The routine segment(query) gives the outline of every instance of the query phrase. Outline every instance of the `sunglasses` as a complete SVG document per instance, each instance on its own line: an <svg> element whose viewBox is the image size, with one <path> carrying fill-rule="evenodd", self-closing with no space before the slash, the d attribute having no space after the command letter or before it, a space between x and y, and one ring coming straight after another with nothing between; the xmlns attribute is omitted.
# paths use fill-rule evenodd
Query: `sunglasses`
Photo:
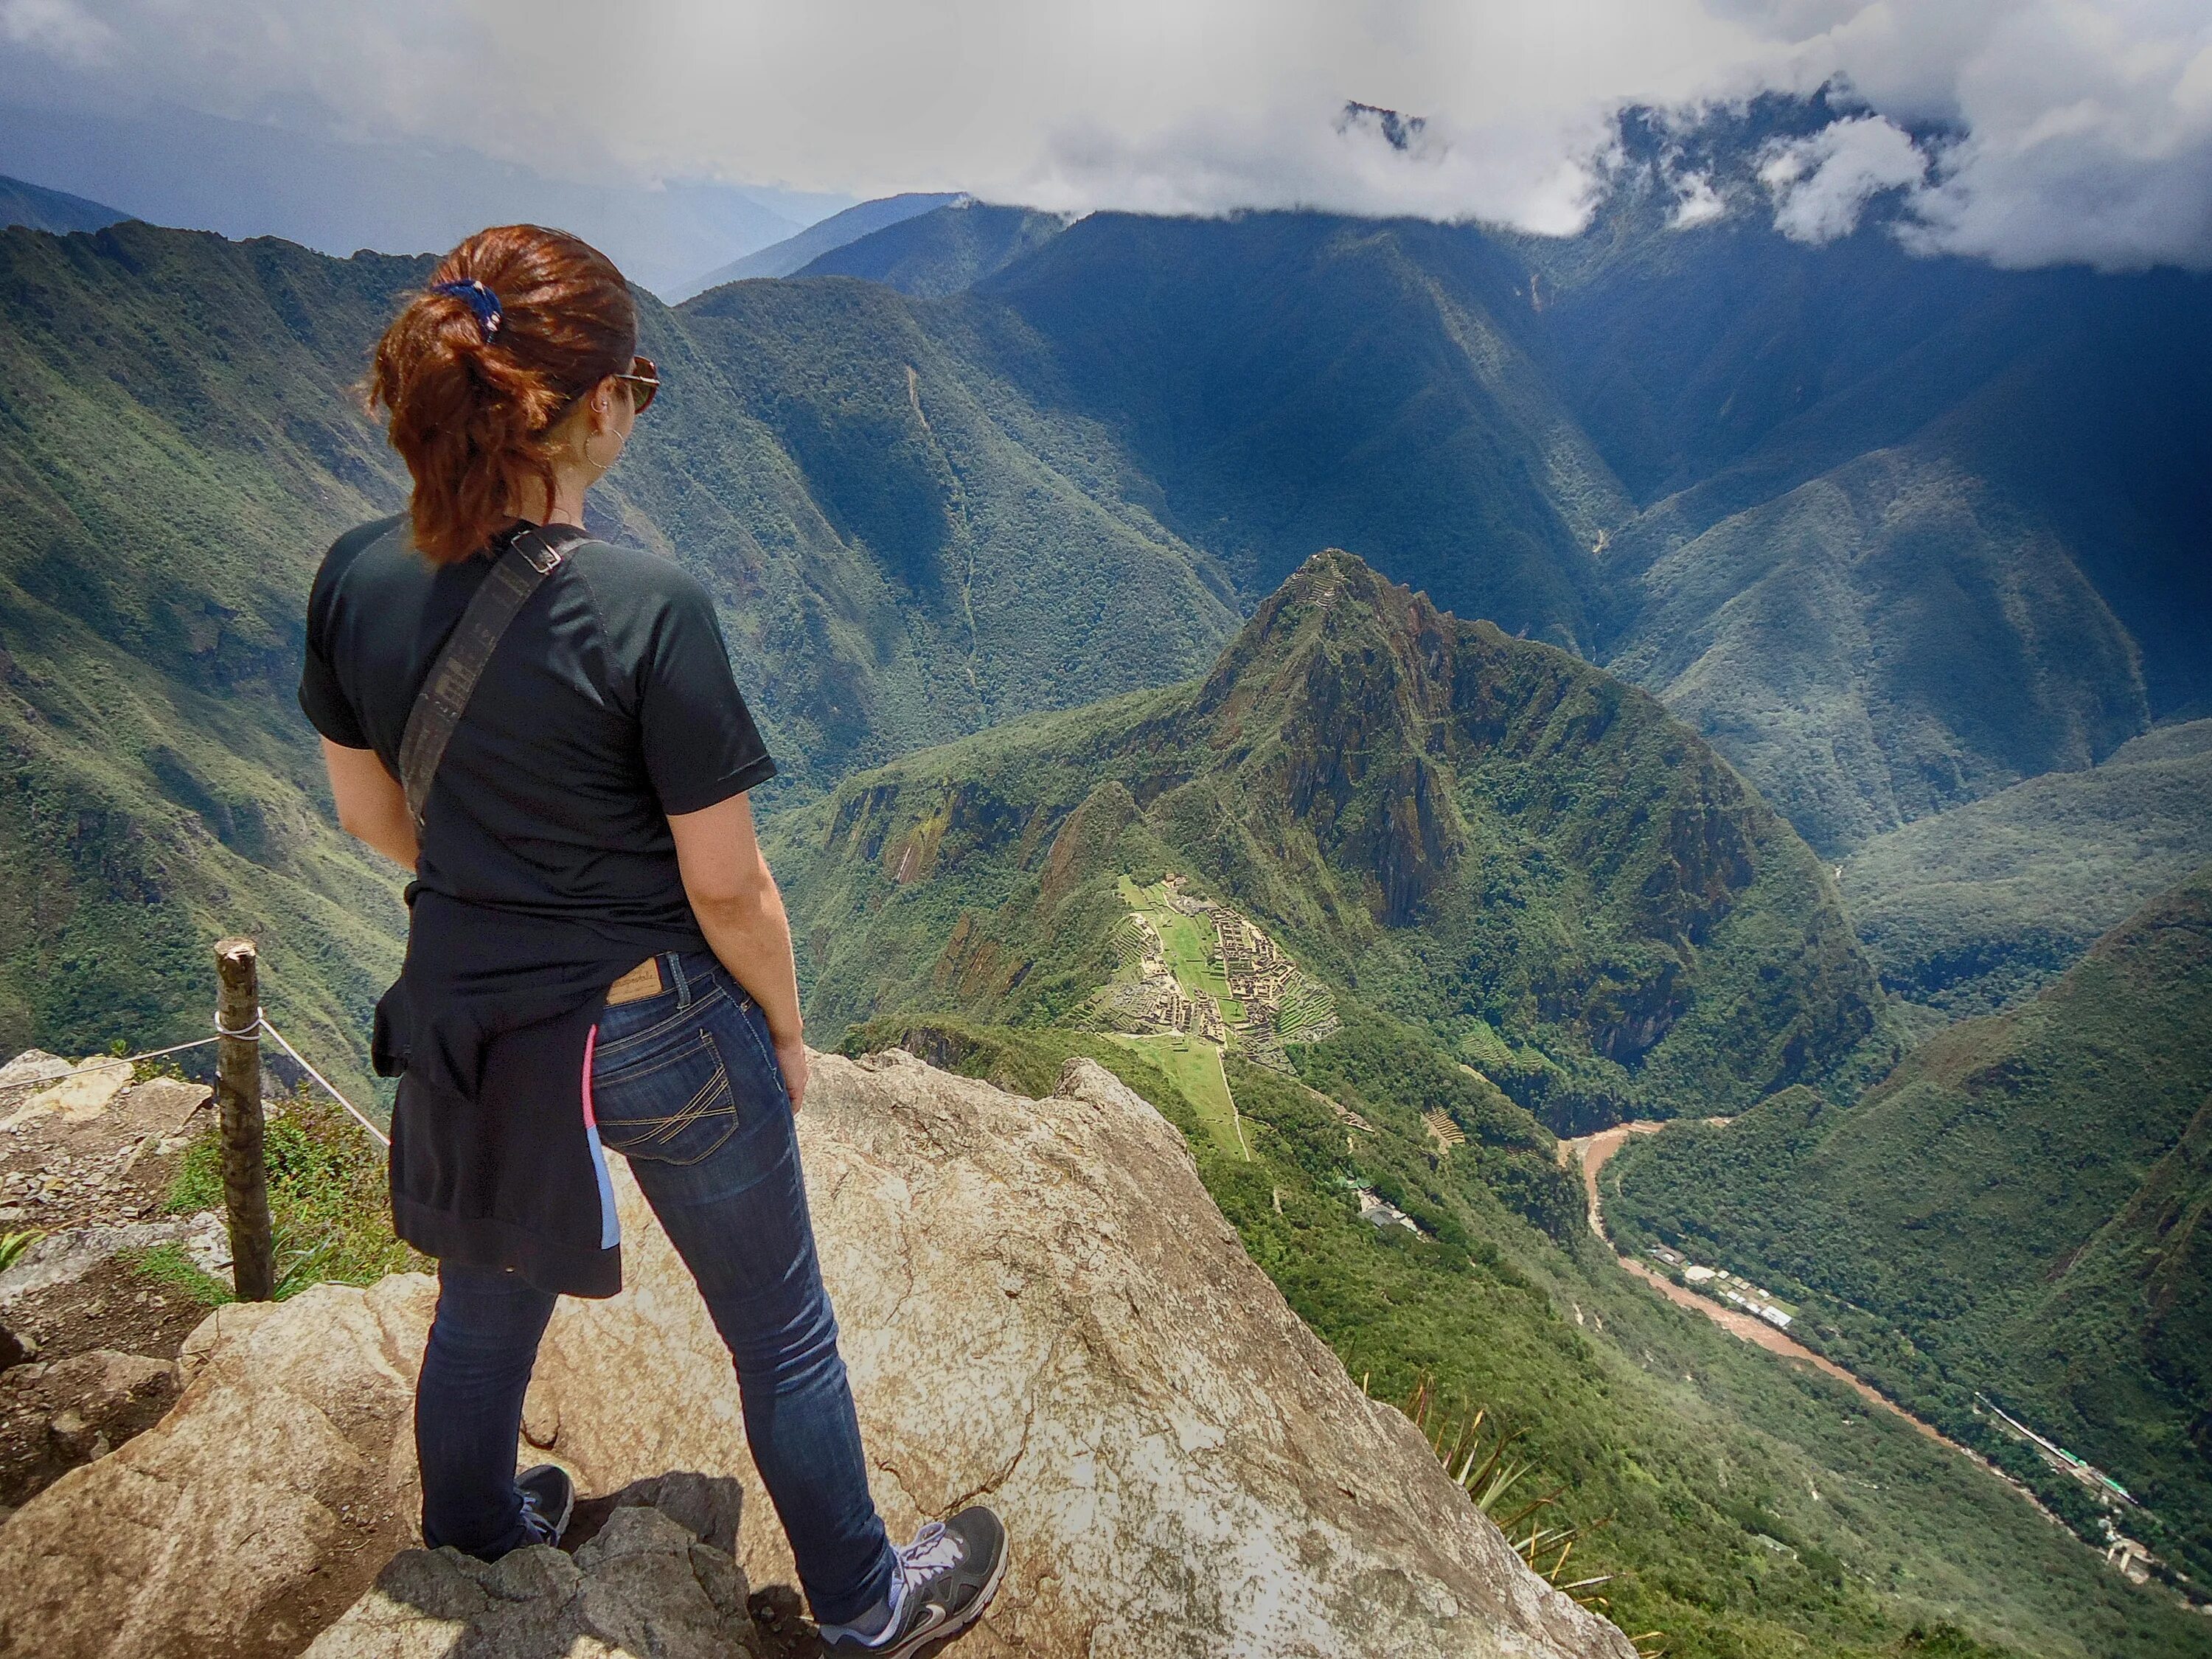
<svg viewBox="0 0 2212 1659"><path fill-rule="evenodd" d="M655 398L661 385L657 366L651 358L637 355L633 360L631 372L613 376L631 386L635 414L641 414Z"/></svg>

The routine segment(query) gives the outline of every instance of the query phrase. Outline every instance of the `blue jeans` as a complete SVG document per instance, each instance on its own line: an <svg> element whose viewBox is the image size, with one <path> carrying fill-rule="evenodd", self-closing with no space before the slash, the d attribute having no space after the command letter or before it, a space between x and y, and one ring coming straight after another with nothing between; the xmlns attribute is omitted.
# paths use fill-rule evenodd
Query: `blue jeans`
<svg viewBox="0 0 2212 1659"><path fill-rule="evenodd" d="M716 1328L733 1355L750 1449L793 1550L799 1577L817 1620L847 1623L890 1594L897 1562L870 1495L861 1442L830 1304L820 1277L800 1169L793 1112L763 1013L709 953L670 954L659 958L666 992L604 1012L592 1063L593 1109L603 1146L625 1154L645 1196L700 1288ZM507 1272L441 1263L439 1299L418 1386L416 1421L425 1540L491 1559L526 1541L514 1462L526 1391L555 1298Z"/></svg>

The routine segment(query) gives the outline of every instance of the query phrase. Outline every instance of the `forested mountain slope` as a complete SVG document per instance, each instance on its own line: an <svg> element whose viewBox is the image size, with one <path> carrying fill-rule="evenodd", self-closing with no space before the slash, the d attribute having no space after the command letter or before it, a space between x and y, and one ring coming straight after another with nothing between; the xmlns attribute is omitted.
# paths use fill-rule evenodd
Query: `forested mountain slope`
<svg viewBox="0 0 2212 1659"><path fill-rule="evenodd" d="M1996 1479L1828 1378L1746 1345L1630 1279L1582 1224L1575 1190L1555 1231L1533 1221L1517 1143L1534 1127L1505 1114L1469 1112L1477 1088L1448 1103L1467 1139L1438 1140L1423 1114L1440 1111L1437 1075L1456 1071L1434 1042L1404 1027L1376 1054L1337 1055L1307 1073L1328 1097L1255 1065L1230 1060L1245 1151L1221 1143L1174 1081L1115 1038L1043 1025L1004 1029L924 1015L879 1021L848 1035L849 1053L901 1043L944 1066L1041 1097L1073 1053L1097 1057L1182 1127L1209 1191L1296 1310L1377 1397L1408 1403L1425 1383L1428 1431L1451 1447L1479 1408L1486 1415L1468 1442L1482 1450L1511 1435L1504 1466L1523 1468L1498 1513L1549 1497L1534 1514L1548 1528L1575 1529L1562 1583L1593 1578L1612 1618L1674 1659L2174 1659L2212 1654L2212 1622L2124 1579ZM1357 1188L1366 1187L1412 1212L1419 1231L1362 1218ZM1310 1061L1343 1048L1350 1030L1306 1052ZM1366 1130L1350 1129L1330 1102L1350 1103Z"/></svg>
<svg viewBox="0 0 2212 1659"><path fill-rule="evenodd" d="M396 876L334 832L311 734L294 703L306 590L323 548L340 529L403 504L405 476L356 399L369 346L429 262L366 255L339 261L271 240L247 243L128 223L88 236L0 232L0 404L9 434L0 463L10 508L0 541L0 726L9 787L0 796L0 861L32 918L0 956L0 1042L82 1048L200 1034L208 944L226 932L258 932L270 941L270 1006L331 1053L365 1043L368 1006L396 963ZM803 791L846 770L1010 715L1183 677L1204 665L1235 621L1228 583L1115 489L1112 447L1072 423L1041 423L915 326L908 300L877 286L836 282L726 289L758 299L673 313L641 295L647 348L664 363L669 388L593 509L593 526L678 557L714 588L738 667L793 785ZM1125 614L1115 602L1133 581L1154 601Z"/></svg>
<svg viewBox="0 0 2212 1659"><path fill-rule="evenodd" d="M847 277L728 284L671 312L645 301L647 347L668 367L668 391L595 507L605 528L683 559L716 592L736 659L796 793L1000 720L1198 672L1248 610L1318 546L1343 545L1461 615L1571 647L1661 694L1825 852L2050 769L2082 767L2196 696L2211 619L2203 550L2212 309L2197 279L2008 272L1905 255L1876 222L1819 250L1780 239L1743 199L1718 222L1672 229L1662 155L1631 147L1607 208L1584 237L1545 244L1463 227L1266 213L1202 222L1097 214L1058 232L963 292L930 301ZM360 868L314 825L313 758L289 703L299 600L317 550L343 523L400 504L399 474L345 398L380 319L424 266L124 227L73 240L8 232L0 273L0 368L27 582L118 657L116 740L70 764L41 811L140 830L222 818L221 800L251 797L321 850L285 867L319 892ZM223 681L221 718L174 715L184 628L131 654L146 595L117 586L137 548L167 547L157 601L255 641L254 667ZM79 1045L181 1003L151 957L92 997L72 969L21 994L13 1039ZM161 782L147 755L186 756L225 719L261 734L287 784L207 787L254 750L242 736ZM1768 108L1704 159L1739 196L1762 143L1788 124ZM97 907L129 886L91 854L48 883ZM14 629L0 644L61 674L100 652ZM923 214L878 235L928 235L998 210ZM192 938L198 921L136 929L134 938ZM175 854L164 895L200 857Z"/></svg>
<svg viewBox="0 0 2212 1659"><path fill-rule="evenodd" d="M988 1018L1065 1018L1107 977L1118 878L1133 871L1189 872L1296 943L1305 969L1376 1007L1426 1026L1563 1133L1631 1114L1724 1111L1797 1081L1838 1088L1884 1054L1873 974L1856 948L1825 868L1725 764L1651 699L1564 652L1454 618L1340 552L1310 558L1257 612L1202 681L1002 728L848 781L830 799L776 820L771 842L808 955L811 1012L833 1026L890 1012L961 1012Z"/></svg>
<svg viewBox="0 0 2212 1659"><path fill-rule="evenodd" d="M1506 327L1520 266L1509 252L1474 228L1271 212L1215 222L1094 214L999 275L963 303L970 314L1012 313L1034 362L1008 365L1031 395L1078 410L1126 445L1158 496L1163 521L1224 562L1254 599L1275 588L1316 547L1342 546L1454 611L1590 653L1603 604L1593 547L1632 511L1629 498L1564 404Z"/></svg>
<svg viewBox="0 0 2212 1659"><path fill-rule="evenodd" d="M2157 729L2125 744L2093 769L2052 773L1877 837L1851 855L1840 882L1861 939L1881 965L1885 984L1902 997L1955 1016L1993 1012L2033 994L2065 969L2134 908L2212 858L2212 720Z"/></svg>
<svg viewBox="0 0 2212 1659"><path fill-rule="evenodd" d="M1826 106L1767 99L1689 132L1630 122L1620 184L1589 234L1567 241L1516 240L1534 278L1517 333L1640 509L1614 530L1601 558L1613 605L1599 657L1663 696L1741 766L1818 848L1839 853L1885 830L2044 770L2085 766L2157 718L2201 713L2212 690L2212 558L2206 557L2212 512L2212 283L2173 271L2114 278L2081 270L2002 271L1973 261L1913 257L1899 246L1877 205L1855 234L1815 248L1771 234L1757 171L1768 143L1828 118ZM1694 228L1676 228L1677 198L1664 179L1704 175L1728 210Z"/></svg>
<svg viewBox="0 0 2212 1659"><path fill-rule="evenodd" d="M2212 1182L2206 1138L2212 1103L2212 866L2136 911L2056 984L2020 1008L1942 1030L1856 1103L1839 1108L1802 1090L1784 1093L1727 1127L1683 1126L1632 1146L1617 1159L1620 1195L1607 1216L1818 1299L1816 1327L1840 1359L1959 1435L1976 1434L1972 1395L1981 1389L2120 1479L2165 1524L2160 1538L2202 1576L2212 1562L2212 1234L2204 1227Z"/></svg>

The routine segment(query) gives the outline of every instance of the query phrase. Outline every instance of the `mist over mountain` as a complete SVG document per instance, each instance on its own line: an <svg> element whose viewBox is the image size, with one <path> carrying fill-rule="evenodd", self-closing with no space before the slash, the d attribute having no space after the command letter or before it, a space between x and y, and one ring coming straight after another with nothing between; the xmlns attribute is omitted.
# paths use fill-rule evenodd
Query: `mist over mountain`
<svg viewBox="0 0 2212 1659"><path fill-rule="evenodd" d="M792 280L734 280L640 315L665 388L591 506L591 528L675 558L704 580L783 775L758 803L795 924L817 1040L891 1044L1040 1092L1073 1054L1106 1064L1185 1131L1211 1193L1300 1315L1384 1393L1508 1415L1616 1598L1697 1656L2164 1655L2206 1650L2205 1621L2128 1583L2001 1486L1829 1379L1782 1369L1629 1283L1592 1236L1554 1139L1640 1115L1685 1121L1627 1155L1626 1218L1802 1285L1850 1361L1962 1435L1975 1387L2010 1389L2136 1479L2202 1559L2203 880L2143 902L2197 862L2212 632L2212 309L2201 276L2001 269L1909 251L1913 193L1842 104L1768 99L1695 122L1630 121L1602 210L1576 237L1289 210L1195 219L945 204L817 253ZM0 868L27 921L0 950L0 1042L82 1051L204 1035L207 942L259 933L270 1014L320 1054L356 1058L399 950L398 874L337 834L294 690L308 577L334 533L403 505L404 475L355 398L370 343L430 262L122 223L71 234L1 231ZM1200 979L1239 951L1235 1042L1123 1030L1099 1012L1139 969L1146 905ZM1907 1033L2008 1003L1907 1053ZM1398 123L1407 156L1448 130Z"/></svg>
<svg viewBox="0 0 2212 1659"><path fill-rule="evenodd" d="M849 200L744 190L717 183L679 180L650 189L617 180L578 181L527 162L495 161L447 138L380 143L206 114L161 101L134 100L112 111L74 103L26 77L0 53L0 169L111 203L149 222L219 232L234 238L276 235L339 256L363 248L400 253L443 251L489 222L531 222L568 228L607 252L635 282L659 292L703 270L788 237L811 217Z"/></svg>

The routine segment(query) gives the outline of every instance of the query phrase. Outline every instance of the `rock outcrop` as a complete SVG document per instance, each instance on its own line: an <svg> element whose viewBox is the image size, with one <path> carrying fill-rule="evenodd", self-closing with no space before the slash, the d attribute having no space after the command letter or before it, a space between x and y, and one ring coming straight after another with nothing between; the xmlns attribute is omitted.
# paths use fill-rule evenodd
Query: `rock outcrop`
<svg viewBox="0 0 2212 1659"><path fill-rule="evenodd" d="M1249 1260L1205 1191L1177 1133L1099 1066L1074 1061L1054 1098L1034 1103L890 1054L858 1063L823 1056L802 1123L810 1193L880 1503L895 1532L980 1498L1006 1516L1017 1553L997 1609L962 1645L964 1655L1494 1655L1628 1657L1626 1640L1529 1573L1395 1408L1368 1401ZM407 1407L433 1293L428 1279L398 1276L365 1291L323 1286L282 1306L223 1309L193 1338L180 1404L155 1429L62 1480L0 1528L0 1653L51 1656L297 1653L384 1569L415 1506ZM623 1181L629 1288L611 1303L564 1304L548 1336L526 1415L526 1455L567 1463L588 1494L687 1469L728 1475L757 1494L728 1360L681 1265ZM580 1638L608 1552L556 1569L520 1602L505 1578L403 1555L320 1655L538 1651L454 1640L484 1620ZM621 1571L688 1579L723 1617L730 1582L695 1551L714 1541L631 1519L654 1564ZM789 1584L790 1559L768 1504L744 1503L732 1553L752 1585ZM605 1629L584 1650L638 1653Z"/></svg>
<svg viewBox="0 0 2212 1659"><path fill-rule="evenodd" d="M450 1550L410 1549L393 1559L367 1595L313 1644L306 1659L594 1659L619 1654L635 1659L763 1659L763 1643L749 1604L747 1580L730 1553L735 1533L715 1523L739 1512L735 1482L678 1474L624 1492L601 1528L569 1556L546 1546L523 1549L489 1566Z"/></svg>

